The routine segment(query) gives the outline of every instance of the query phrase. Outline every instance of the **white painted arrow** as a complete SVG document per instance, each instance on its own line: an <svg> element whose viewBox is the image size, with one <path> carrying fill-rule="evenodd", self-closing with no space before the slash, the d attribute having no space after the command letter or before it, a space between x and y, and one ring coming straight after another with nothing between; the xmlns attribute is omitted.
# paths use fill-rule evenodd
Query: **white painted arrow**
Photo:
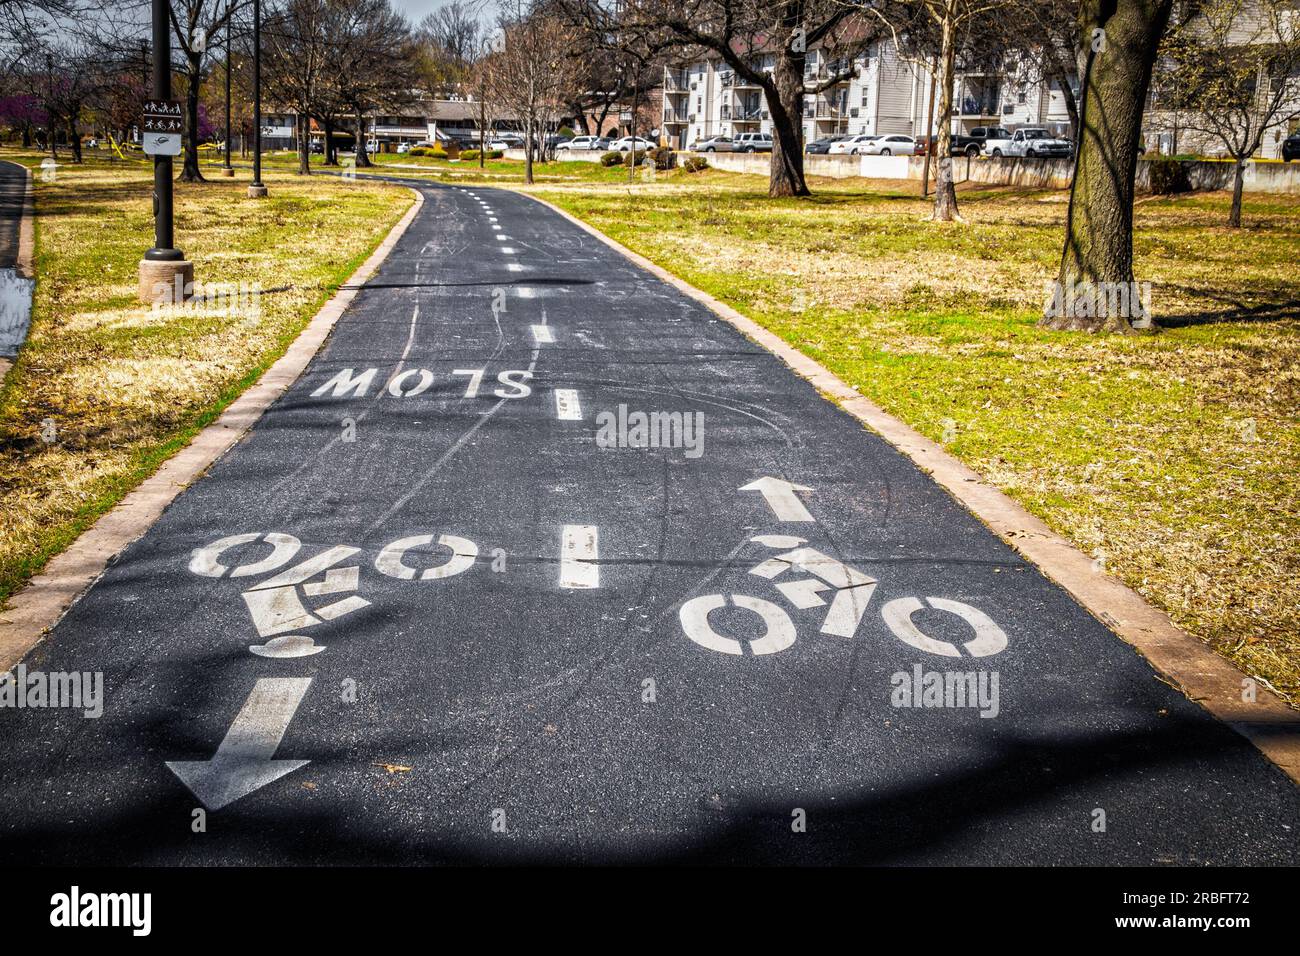
<svg viewBox="0 0 1300 956"><path fill-rule="evenodd" d="M778 519L783 522L811 522L816 521L794 492L799 491L810 491L814 489L781 479L765 476L739 488L740 491L760 491Z"/></svg>
<svg viewBox="0 0 1300 956"><path fill-rule="evenodd" d="M170 761L166 764L210 811L215 811L307 764L310 760L276 760L272 759L302 699L311 683L311 678L260 678L212 758L206 761Z"/></svg>

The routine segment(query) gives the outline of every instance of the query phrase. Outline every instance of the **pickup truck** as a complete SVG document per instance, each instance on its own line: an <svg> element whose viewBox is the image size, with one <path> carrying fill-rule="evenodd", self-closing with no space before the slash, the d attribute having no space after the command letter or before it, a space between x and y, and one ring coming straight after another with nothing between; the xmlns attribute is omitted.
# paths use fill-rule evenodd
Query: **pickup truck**
<svg viewBox="0 0 1300 956"><path fill-rule="evenodd" d="M989 152L987 145L989 141L1011 141L1011 132L1002 127L975 127L967 134L952 133L951 141L951 155L961 155L974 156Z"/></svg>
<svg viewBox="0 0 1300 956"><path fill-rule="evenodd" d="M1009 140L990 140L984 144L990 155L1023 157L1068 158L1072 155L1072 143L1068 140L1056 137L1043 128L1026 127L1016 130Z"/></svg>

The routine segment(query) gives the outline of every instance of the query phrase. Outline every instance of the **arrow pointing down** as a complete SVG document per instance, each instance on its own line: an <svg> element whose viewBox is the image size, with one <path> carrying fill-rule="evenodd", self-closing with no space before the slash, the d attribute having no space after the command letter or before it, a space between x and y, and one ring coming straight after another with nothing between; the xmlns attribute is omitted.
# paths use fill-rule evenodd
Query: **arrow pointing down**
<svg viewBox="0 0 1300 956"><path fill-rule="evenodd" d="M778 519L783 522L811 522L816 521L794 492L799 491L810 492L814 489L781 479L765 476L739 488L740 491L760 491Z"/></svg>
<svg viewBox="0 0 1300 956"><path fill-rule="evenodd" d="M272 759L302 699L311 683L312 678L263 678L258 681L212 758L206 761L169 761L165 764L198 798L208 810L215 811L307 764L310 760L276 760Z"/></svg>

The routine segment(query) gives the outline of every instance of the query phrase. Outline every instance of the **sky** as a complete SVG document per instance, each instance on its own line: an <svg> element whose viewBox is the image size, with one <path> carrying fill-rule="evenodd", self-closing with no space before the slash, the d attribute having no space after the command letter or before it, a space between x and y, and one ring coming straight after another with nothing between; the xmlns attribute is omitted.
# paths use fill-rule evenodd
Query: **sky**
<svg viewBox="0 0 1300 956"><path fill-rule="evenodd" d="M398 10L404 13L412 24L417 24L423 17L437 8L445 5L451 0L391 0L393 6Z"/></svg>

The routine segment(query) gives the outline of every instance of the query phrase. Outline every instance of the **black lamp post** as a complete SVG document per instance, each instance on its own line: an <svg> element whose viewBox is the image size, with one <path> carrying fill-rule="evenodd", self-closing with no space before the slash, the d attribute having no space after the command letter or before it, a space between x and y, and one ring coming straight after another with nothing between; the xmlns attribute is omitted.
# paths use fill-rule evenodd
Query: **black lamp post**
<svg viewBox="0 0 1300 956"><path fill-rule="evenodd" d="M260 0L253 0L253 35L254 39L253 54L253 135L254 139L253 176L252 182L248 188L249 198L258 198L267 196L267 187L261 182L261 155L262 151L261 134L262 125L261 112L260 53Z"/></svg>
<svg viewBox="0 0 1300 956"><path fill-rule="evenodd" d="M174 246L173 218L173 161L170 155L154 155L154 191L153 200L155 227L154 247L145 252L139 271L139 297L146 302L163 301L173 303L184 300L192 283L193 267L182 251ZM169 0L152 0L153 100L166 103L171 97L171 82Z"/></svg>

